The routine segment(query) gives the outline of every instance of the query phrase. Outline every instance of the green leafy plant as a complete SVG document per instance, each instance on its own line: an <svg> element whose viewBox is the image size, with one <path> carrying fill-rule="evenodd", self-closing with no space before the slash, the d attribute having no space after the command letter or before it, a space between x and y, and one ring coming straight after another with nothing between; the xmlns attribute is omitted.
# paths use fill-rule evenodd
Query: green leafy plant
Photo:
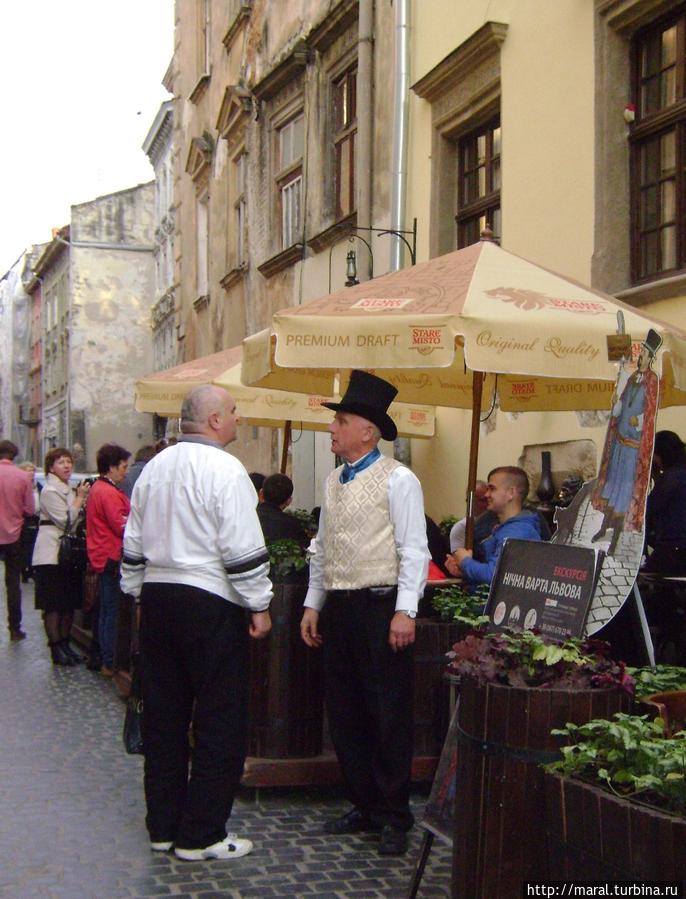
<svg viewBox="0 0 686 899"><path fill-rule="evenodd" d="M305 550L293 539L280 539L267 544L267 548L271 569L271 578L275 581L282 581L295 573L303 570L307 564Z"/></svg>
<svg viewBox="0 0 686 899"><path fill-rule="evenodd" d="M614 661L609 654L609 644L596 640L567 639L561 642L545 638L535 631L505 631L501 632L471 632L448 653L450 673L473 678L481 684L492 683L523 687L539 687L561 689L581 689L615 687L623 689L633 696L634 680L627 674L624 663Z"/></svg>
<svg viewBox="0 0 686 899"><path fill-rule="evenodd" d="M309 537L314 536L317 532L317 523L311 513L304 509L296 509L294 510L286 510L288 514L293 515L300 523Z"/></svg>
<svg viewBox="0 0 686 899"><path fill-rule="evenodd" d="M651 666L627 669L636 682L636 694L638 698L658 693L686 690L686 668L666 665Z"/></svg>
<svg viewBox="0 0 686 899"><path fill-rule="evenodd" d="M443 535L448 536L451 530L454 525L459 519L454 515L448 515L442 519L439 523L439 528Z"/></svg>
<svg viewBox="0 0 686 899"><path fill-rule="evenodd" d="M488 585L481 585L472 593L467 592L461 585L454 584L436 590L432 600L432 605L444 620L454 620L476 628L486 625L490 619L483 613L488 594Z"/></svg>
<svg viewBox="0 0 686 899"><path fill-rule="evenodd" d="M564 728L553 730L552 734L567 737L571 743L562 748L562 759L547 766L546 770L586 780L597 781L619 797L636 798L678 815L686 815L686 731L679 731L670 738L666 737L663 719L616 713L612 720L596 719L579 726L569 723Z"/></svg>

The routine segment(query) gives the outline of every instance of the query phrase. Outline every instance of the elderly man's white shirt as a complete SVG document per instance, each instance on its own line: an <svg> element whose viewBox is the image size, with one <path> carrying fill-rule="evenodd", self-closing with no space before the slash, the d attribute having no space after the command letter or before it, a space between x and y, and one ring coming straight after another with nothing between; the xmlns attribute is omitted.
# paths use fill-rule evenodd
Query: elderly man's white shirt
<svg viewBox="0 0 686 899"><path fill-rule="evenodd" d="M242 463L210 441L197 438L183 441L164 450L145 466L133 489L131 510L124 536L124 558L122 566L122 590L137 597L144 582L179 583L206 590L254 612L267 610L272 597L272 587L268 577L269 567L263 535L256 512L257 498L253 485Z"/></svg>

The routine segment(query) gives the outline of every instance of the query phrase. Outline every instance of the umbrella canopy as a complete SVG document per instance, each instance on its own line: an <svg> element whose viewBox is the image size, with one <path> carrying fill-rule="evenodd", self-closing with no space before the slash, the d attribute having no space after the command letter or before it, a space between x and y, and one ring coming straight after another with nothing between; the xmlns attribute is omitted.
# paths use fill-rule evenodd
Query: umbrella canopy
<svg viewBox="0 0 686 899"><path fill-rule="evenodd" d="M625 329L635 343L644 339L650 327L658 331L664 340L655 367L661 374L661 406L686 404L686 332L642 313L614 299L503 250L490 240L276 313L271 330L246 339L242 377L245 384L301 390L309 377L330 378L322 386L332 389L334 372L360 368L377 371L399 389L398 400L473 409L472 372L486 373L483 406L491 405L497 385L499 406L505 411L523 411L608 409L617 373L616 365L608 361L607 336L617 333L617 312L623 313Z"/></svg>
<svg viewBox="0 0 686 899"><path fill-rule="evenodd" d="M241 381L242 348L238 346L144 377L135 383L135 409L140 412L152 412L166 416L179 416L184 396L196 385L213 383L228 390L236 401L241 420L250 425L275 428L284 427L290 422L297 423L304 429L326 431L332 416L331 410L320 405L333 397L332 381L329 375L308 377L306 390L304 377L297 382L304 392L276 390L244 386ZM424 405L395 403L391 407L390 412L403 436L432 437L435 430L435 410ZM322 387L322 393L313 392Z"/></svg>

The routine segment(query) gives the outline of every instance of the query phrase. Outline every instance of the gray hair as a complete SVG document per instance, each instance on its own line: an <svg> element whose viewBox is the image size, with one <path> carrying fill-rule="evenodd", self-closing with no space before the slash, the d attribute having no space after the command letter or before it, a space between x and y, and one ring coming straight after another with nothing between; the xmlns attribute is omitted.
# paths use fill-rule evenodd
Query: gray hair
<svg viewBox="0 0 686 899"><path fill-rule="evenodd" d="M181 408L180 427L181 432L190 434L202 432L207 427L208 419L212 413L220 411L228 393L221 388L208 384L195 387L186 395Z"/></svg>

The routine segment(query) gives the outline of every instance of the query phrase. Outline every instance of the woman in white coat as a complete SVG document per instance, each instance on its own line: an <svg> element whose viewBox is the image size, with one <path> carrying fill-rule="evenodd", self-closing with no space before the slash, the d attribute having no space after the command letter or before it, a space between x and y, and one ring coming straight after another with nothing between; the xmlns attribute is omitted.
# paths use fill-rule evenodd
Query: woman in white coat
<svg viewBox="0 0 686 899"><path fill-rule="evenodd" d="M74 610L80 606L82 601L82 573L62 569L57 563L60 538L67 524L74 525L88 494L89 485L81 482L74 492L68 481L73 470L73 456L67 448L52 448L45 456L46 484L40 495L40 523L32 560L34 571L36 608L43 611L43 619L53 664L72 666L82 658L70 648L69 642Z"/></svg>

